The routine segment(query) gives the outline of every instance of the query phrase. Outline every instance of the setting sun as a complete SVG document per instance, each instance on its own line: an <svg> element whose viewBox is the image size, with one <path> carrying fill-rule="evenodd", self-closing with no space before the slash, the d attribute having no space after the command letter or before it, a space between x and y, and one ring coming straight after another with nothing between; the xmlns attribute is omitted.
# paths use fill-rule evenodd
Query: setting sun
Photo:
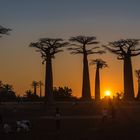
<svg viewBox="0 0 140 140"><path fill-rule="evenodd" d="M111 96L111 91L110 90L106 90L105 92L105 96Z"/></svg>

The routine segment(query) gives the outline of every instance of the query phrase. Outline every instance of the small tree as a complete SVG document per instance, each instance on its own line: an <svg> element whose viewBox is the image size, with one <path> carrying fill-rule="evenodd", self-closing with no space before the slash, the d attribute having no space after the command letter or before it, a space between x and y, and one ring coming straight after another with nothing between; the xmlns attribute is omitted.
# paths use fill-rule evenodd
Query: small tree
<svg viewBox="0 0 140 140"><path fill-rule="evenodd" d="M25 97L29 97L33 94L31 90L26 90L24 95Z"/></svg>
<svg viewBox="0 0 140 140"><path fill-rule="evenodd" d="M4 84L1 82L2 83L0 87L0 99L3 100L4 99L6 101L10 99L11 100L12 99L16 99L16 95L14 91L13 90L13 86L8 84Z"/></svg>
<svg viewBox="0 0 140 140"><path fill-rule="evenodd" d="M0 88L4 87L3 86L3 82L1 80L0 82Z"/></svg>
<svg viewBox="0 0 140 140"><path fill-rule="evenodd" d="M56 100L69 100L73 99L72 93L72 89L68 87L64 86L66 87L57 87L59 88L54 87L53 91L54 97Z"/></svg>
<svg viewBox="0 0 140 140"><path fill-rule="evenodd" d="M34 89L34 94L37 95L37 88L39 85L40 84L36 81L33 81L31 85Z"/></svg>
<svg viewBox="0 0 140 140"><path fill-rule="evenodd" d="M8 28L6 28L0 25L0 38L2 34L3 36L4 34L8 35L10 33L8 32L12 30Z"/></svg>
<svg viewBox="0 0 140 140"><path fill-rule="evenodd" d="M41 80L40 82L39 80L38 85L39 83L40 95L40 99L42 96L42 86L44 85Z"/></svg>
<svg viewBox="0 0 140 140"><path fill-rule="evenodd" d="M118 56L117 59L122 60L123 60L124 64L124 99L127 100L133 100L134 98L134 92L133 79L132 68L131 57L132 57L140 55L140 48L137 48L138 44L139 46L139 42L140 40L138 39L122 39L117 41L111 42L107 45L109 46L104 46L106 49L115 54Z"/></svg>
<svg viewBox="0 0 140 140"><path fill-rule="evenodd" d="M124 94L123 92L116 92L116 97L114 97L118 100L122 99Z"/></svg>
<svg viewBox="0 0 140 140"><path fill-rule="evenodd" d="M45 84L45 99L46 97L45 103L46 101L51 102L53 102L53 82L52 65L52 58L54 58L55 54L56 54L63 51L63 50L59 48L65 47L69 44L66 42L65 43L63 39L56 38L58 39L48 38L41 38L38 42L32 43L31 42L30 47L38 48L37 49L37 51L41 53L43 60L42 64L46 63L46 67Z"/></svg>
<svg viewBox="0 0 140 140"><path fill-rule="evenodd" d="M91 63L89 64L96 65L96 69L95 82L95 100L98 101L100 100L100 74L99 70L103 68L107 67L107 66L106 62L101 59L94 59L96 60L91 60Z"/></svg>
<svg viewBox="0 0 140 140"><path fill-rule="evenodd" d="M13 86L8 84L3 84L3 88L8 92L13 90Z"/></svg>
<svg viewBox="0 0 140 140"><path fill-rule="evenodd" d="M136 99L140 100L140 69L136 70L135 69L135 73L138 81L138 93Z"/></svg>
<svg viewBox="0 0 140 140"><path fill-rule="evenodd" d="M30 90L26 90L24 96L26 98L29 100L33 101L37 99L38 99L38 95L31 92L33 91Z"/></svg>
<svg viewBox="0 0 140 140"><path fill-rule="evenodd" d="M82 54L83 56L83 75L82 90L82 98L83 100L87 100L91 99L90 83L89 75L89 71L88 62L87 56L91 54L101 54L105 52L103 51L93 51L98 48L100 47L95 47L88 49L87 47L91 45L95 45L99 43L99 42L96 41L96 37L92 36L91 37L87 36L75 36L77 37L72 37L68 40L75 43L70 45L74 46L76 47L69 48L67 49L73 51L70 53L75 54Z"/></svg>

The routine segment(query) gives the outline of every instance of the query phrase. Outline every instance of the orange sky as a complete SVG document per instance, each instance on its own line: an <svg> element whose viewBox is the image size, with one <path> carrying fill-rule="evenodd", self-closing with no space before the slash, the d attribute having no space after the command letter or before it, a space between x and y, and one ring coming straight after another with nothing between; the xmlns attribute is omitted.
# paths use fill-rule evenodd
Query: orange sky
<svg viewBox="0 0 140 140"><path fill-rule="evenodd" d="M8 83L13 85L16 92L22 96L26 89L31 89L31 83L33 80L37 80L37 81L41 80L44 82L44 75L45 66L41 64L42 59L41 61L40 54L34 51L36 50L28 47L28 44L23 47L18 46L20 47L13 50L14 46L8 46L7 48L7 42L5 42L6 38L4 38L1 42L3 43L2 48L6 51L7 49L7 58L3 53L3 57L1 54L1 57L5 58L5 62L1 58L0 62L2 67L1 68L1 80ZM71 87L75 96L81 96L82 74L82 55L71 55L67 50L63 52L56 55L56 59L53 60L53 70L54 86L58 87L59 86L66 86ZM90 60L93 59L100 58L104 59L108 64L109 67L101 70L100 72L101 84L101 92L103 97L103 95L105 90L111 90L113 94L117 92L123 91L123 61L117 60L115 55L111 54L107 52L108 53L98 56L100 55L91 55L87 58ZM92 96L94 96L94 90L95 70L96 70L94 65L90 65L89 67L90 73L90 79ZM140 56L139 56L133 59L133 70L140 68L139 60ZM135 92L137 92L137 81L135 75L134 76ZM12 38L13 37L9 36L7 37ZM14 52L17 51L16 53Z"/></svg>

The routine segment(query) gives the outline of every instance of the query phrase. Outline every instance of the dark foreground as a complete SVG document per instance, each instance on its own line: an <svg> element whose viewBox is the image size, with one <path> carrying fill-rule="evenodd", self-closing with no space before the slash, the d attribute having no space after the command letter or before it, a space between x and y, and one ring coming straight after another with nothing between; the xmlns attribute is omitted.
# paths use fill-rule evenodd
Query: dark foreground
<svg viewBox="0 0 140 140"><path fill-rule="evenodd" d="M0 132L0 140L140 140L140 103L136 102L129 102L125 103L119 102L115 104L116 114L116 118L113 119L109 116L103 123L102 118L101 111L104 105L100 103L97 104L93 103L80 103L76 104L70 103L57 103L51 107L50 105L46 106L41 103L21 103L23 104L9 103L0 105L0 112L3 118L3 123L8 123L14 126L16 121L26 119L30 120L32 124L32 129L28 132L14 132L9 134L5 134L1 127ZM55 110L56 106L60 108L62 116L60 130L56 130L56 125L55 120L53 117L55 114Z"/></svg>

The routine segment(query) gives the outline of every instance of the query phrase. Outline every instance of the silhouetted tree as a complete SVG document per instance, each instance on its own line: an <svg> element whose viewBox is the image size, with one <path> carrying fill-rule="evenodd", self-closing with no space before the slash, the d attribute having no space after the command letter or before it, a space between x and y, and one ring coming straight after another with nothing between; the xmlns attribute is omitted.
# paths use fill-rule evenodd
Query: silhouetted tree
<svg viewBox="0 0 140 140"><path fill-rule="evenodd" d="M30 97L31 94L33 94L31 90L26 90L24 96L26 97Z"/></svg>
<svg viewBox="0 0 140 140"><path fill-rule="evenodd" d="M94 59L96 60L92 60L90 64L96 65L96 69L95 82L95 100L98 101L100 100L100 74L99 70L103 68L107 67L107 66L106 62L101 59Z"/></svg>
<svg viewBox="0 0 140 140"><path fill-rule="evenodd" d="M0 88L4 87L3 86L3 82L1 80L0 82Z"/></svg>
<svg viewBox="0 0 140 140"><path fill-rule="evenodd" d="M29 100L33 100L32 101L36 99L38 99L38 95L33 93L31 90L26 90L24 96L26 98Z"/></svg>
<svg viewBox="0 0 140 140"><path fill-rule="evenodd" d="M40 94L40 99L42 96L42 88L43 84L42 81L39 81L38 84L39 84Z"/></svg>
<svg viewBox="0 0 140 140"><path fill-rule="evenodd" d="M74 46L76 47L69 48L67 48L73 52L70 53L75 54L82 54L83 56L83 75L82 90L82 98L83 100L87 100L91 99L90 83L89 76L89 72L88 61L87 56L91 54L98 54L96 53L100 54L105 52L103 51L93 51L98 48L100 47L95 47L88 49L87 50L87 46L92 45L94 45L100 43L96 41L96 37L92 36L91 37L87 36L75 36L77 37L72 37L68 40L75 43L70 45Z"/></svg>
<svg viewBox="0 0 140 140"><path fill-rule="evenodd" d="M59 88L54 87L53 92L55 100L69 100L73 99L72 93L72 89L68 87L64 86L66 87L57 87Z"/></svg>
<svg viewBox="0 0 140 140"><path fill-rule="evenodd" d="M138 93L136 99L140 100L140 69L136 70L135 69L135 73L138 81Z"/></svg>
<svg viewBox="0 0 140 140"><path fill-rule="evenodd" d="M140 54L140 48L137 48L138 44L139 46L139 42L140 40L138 39L122 39L117 41L111 42L110 42L108 46L103 46L111 52L117 55L118 56L117 59L122 60L123 60L124 64L124 99L129 100L135 99L134 98L134 92L133 79L132 68L131 57L132 57L136 56Z"/></svg>
<svg viewBox="0 0 140 140"><path fill-rule="evenodd" d="M0 25L0 38L2 34L3 36L4 34L8 35L10 33L8 32L12 30L8 28L6 28Z"/></svg>
<svg viewBox="0 0 140 140"><path fill-rule="evenodd" d="M37 88L39 85L40 84L36 81L33 81L31 85L34 89L34 94L37 95Z"/></svg>
<svg viewBox="0 0 140 140"><path fill-rule="evenodd" d="M0 103L1 105L2 98L1 94L3 91L3 84L1 80L0 82Z"/></svg>
<svg viewBox="0 0 140 140"><path fill-rule="evenodd" d="M38 42L34 43L31 43L30 46L31 47L37 48L38 50L41 54L43 59L43 64L45 61L46 65L46 69L45 84L45 97L48 102L52 102L53 100L53 82L52 65L52 58L54 58L55 54L60 52L64 50L59 49L68 45L68 44L66 41L65 43L63 39L56 38L58 39L48 38L41 38Z"/></svg>
<svg viewBox="0 0 140 140"><path fill-rule="evenodd" d="M0 99L3 100L16 99L16 95L14 91L13 90L13 86L8 84L3 84L1 81L0 94Z"/></svg>
<svg viewBox="0 0 140 140"><path fill-rule="evenodd" d="M122 99L124 94L123 92L117 92L116 95L115 99L116 98L118 100Z"/></svg>
<svg viewBox="0 0 140 140"><path fill-rule="evenodd" d="M13 90L13 86L8 84L3 84L3 88L8 92Z"/></svg>

